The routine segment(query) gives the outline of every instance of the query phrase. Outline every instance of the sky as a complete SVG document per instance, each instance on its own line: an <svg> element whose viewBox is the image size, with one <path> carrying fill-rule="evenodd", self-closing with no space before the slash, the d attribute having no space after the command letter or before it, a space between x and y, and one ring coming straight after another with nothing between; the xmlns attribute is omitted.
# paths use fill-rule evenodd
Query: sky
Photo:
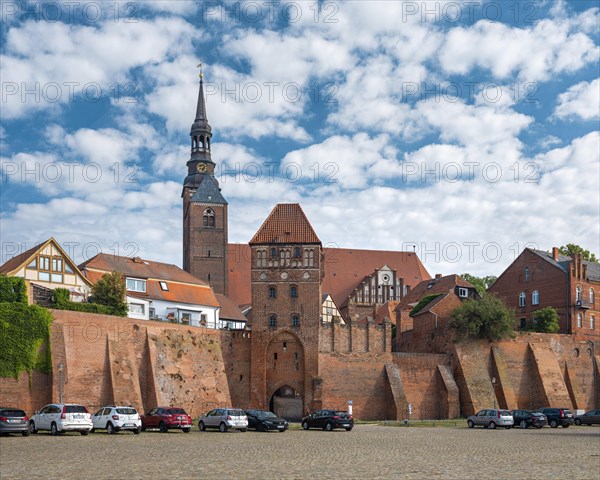
<svg viewBox="0 0 600 480"><path fill-rule="evenodd" d="M0 203L1 262L53 236L78 263L101 252L182 264L182 184L190 154L189 130L194 119L198 90L198 63L202 63L208 118L213 130L212 153L223 195L229 203L229 242L247 243L277 202L299 202L325 247L416 251L430 273L499 275L526 246L546 250L572 242L600 254L600 15L597 2L395 1L286 1L16 2L0 1L1 164Z"/></svg>

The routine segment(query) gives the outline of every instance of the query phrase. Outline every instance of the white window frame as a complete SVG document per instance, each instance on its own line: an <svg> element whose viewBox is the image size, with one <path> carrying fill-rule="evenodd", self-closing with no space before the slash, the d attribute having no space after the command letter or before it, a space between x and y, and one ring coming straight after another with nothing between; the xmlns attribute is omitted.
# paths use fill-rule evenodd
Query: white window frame
<svg viewBox="0 0 600 480"><path fill-rule="evenodd" d="M590 315L590 329L593 330L595 329L595 315Z"/></svg>
<svg viewBox="0 0 600 480"><path fill-rule="evenodd" d="M129 313L140 315L145 315L145 305L142 303L129 303Z"/></svg>
<svg viewBox="0 0 600 480"><path fill-rule="evenodd" d="M526 294L525 292L521 292L519 295L519 307L525 307L526 305Z"/></svg>
<svg viewBox="0 0 600 480"><path fill-rule="evenodd" d="M577 326L578 328L582 328L583 321L583 317L581 313L578 313L577 316Z"/></svg>
<svg viewBox="0 0 600 480"><path fill-rule="evenodd" d="M161 290L165 291L169 291L168 285L167 282L163 281L159 281L159 283Z"/></svg>
<svg viewBox="0 0 600 480"><path fill-rule="evenodd" d="M459 297L463 298L467 298L468 296L468 289L463 287L459 287L458 290Z"/></svg>
<svg viewBox="0 0 600 480"><path fill-rule="evenodd" d="M126 287L127 291L146 293L146 286L147 288L146 282L148 282L144 279L141 279L133 277L127 277L126 280ZM143 284L143 289L137 285L138 281L142 286ZM130 282L133 284L134 288L130 288Z"/></svg>
<svg viewBox="0 0 600 480"><path fill-rule="evenodd" d="M538 290L534 290L532 293L532 305L539 305L539 296L540 298L539 292Z"/></svg>

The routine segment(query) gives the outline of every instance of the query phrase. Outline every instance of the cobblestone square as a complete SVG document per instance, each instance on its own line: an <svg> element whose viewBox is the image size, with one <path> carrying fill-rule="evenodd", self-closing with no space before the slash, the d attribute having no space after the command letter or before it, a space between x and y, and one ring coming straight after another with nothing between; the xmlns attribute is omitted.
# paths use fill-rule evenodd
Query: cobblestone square
<svg viewBox="0 0 600 480"><path fill-rule="evenodd" d="M85 437L74 433L55 437L43 432L26 438L18 436L0 438L0 479L45 478L78 479L89 478L105 479L138 478L158 480L167 478L252 479L284 478L289 479L339 478L364 479L600 479L600 427L573 427L566 429L495 430L439 427L388 427L373 425L357 425L351 433L341 430L332 432L292 430L282 433L201 432L196 428L189 434L173 431L168 433L148 432L137 435L126 433L110 436L105 433L96 433Z"/></svg>

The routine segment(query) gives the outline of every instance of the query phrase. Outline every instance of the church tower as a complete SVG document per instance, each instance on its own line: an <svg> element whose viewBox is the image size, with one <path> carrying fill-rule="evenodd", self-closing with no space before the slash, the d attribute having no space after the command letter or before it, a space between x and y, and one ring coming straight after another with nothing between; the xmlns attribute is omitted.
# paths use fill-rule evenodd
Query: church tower
<svg viewBox="0 0 600 480"><path fill-rule="evenodd" d="M191 156L187 163L188 173L184 181L182 194L183 204L183 268L187 271L210 284L216 293L227 295L227 259L228 231L227 202L222 195L218 182L214 175L215 164L211 158L211 144L212 130L207 118L202 73L200 73L199 89L195 119L191 127Z"/></svg>

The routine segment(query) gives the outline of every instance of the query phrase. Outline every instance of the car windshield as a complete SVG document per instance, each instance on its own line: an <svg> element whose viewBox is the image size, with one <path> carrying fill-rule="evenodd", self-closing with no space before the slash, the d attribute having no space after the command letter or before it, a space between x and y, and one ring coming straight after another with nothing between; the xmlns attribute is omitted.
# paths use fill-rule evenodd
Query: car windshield
<svg viewBox="0 0 600 480"><path fill-rule="evenodd" d="M128 407L126 408L117 408L116 410L118 414L129 415L134 415L138 412L133 408Z"/></svg>
<svg viewBox="0 0 600 480"><path fill-rule="evenodd" d="M238 409L239 410L229 410L228 412L230 416L244 416L245 414L243 411Z"/></svg>
<svg viewBox="0 0 600 480"><path fill-rule="evenodd" d="M24 411L23 410L13 409L7 409L5 410L0 410L0 416L11 417L25 417L26 415Z"/></svg>
<svg viewBox="0 0 600 480"><path fill-rule="evenodd" d="M88 413L88 411L86 407L81 405L65 405L65 409L64 412L67 413Z"/></svg>
<svg viewBox="0 0 600 480"><path fill-rule="evenodd" d="M185 409L177 408L172 408L168 410L168 413L172 415L175 414L185 414L187 413L183 410Z"/></svg>
<svg viewBox="0 0 600 480"><path fill-rule="evenodd" d="M499 413L501 416L510 416L512 415L509 411L505 410L500 410Z"/></svg>
<svg viewBox="0 0 600 480"><path fill-rule="evenodd" d="M544 414L539 412L534 412L533 411L532 416L540 417L545 415Z"/></svg>
<svg viewBox="0 0 600 480"><path fill-rule="evenodd" d="M343 416L347 415L347 412L345 411L337 411L333 412L333 414L339 416Z"/></svg>
<svg viewBox="0 0 600 480"><path fill-rule="evenodd" d="M273 412L267 411L263 411L265 412L256 412L256 416L260 418L276 418L276 416Z"/></svg>

